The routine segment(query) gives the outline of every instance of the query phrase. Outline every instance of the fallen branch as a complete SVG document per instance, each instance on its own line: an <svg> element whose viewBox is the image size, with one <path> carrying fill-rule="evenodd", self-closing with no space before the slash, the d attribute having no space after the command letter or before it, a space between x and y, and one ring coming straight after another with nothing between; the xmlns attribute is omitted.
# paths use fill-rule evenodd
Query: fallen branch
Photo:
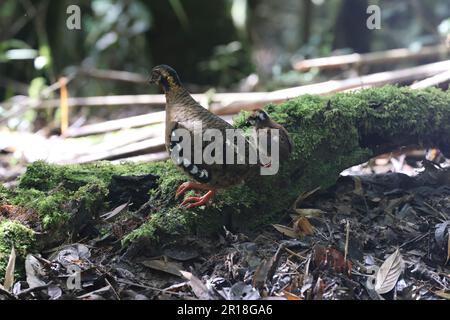
<svg viewBox="0 0 450 320"><path fill-rule="evenodd" d="M165 111L161 111L153 113L114 120L88 125L77 128L69 129L66 135L69 138L85 136L104 133L118 130L141 127L149 125L157 124L165 122ZM232 124L232 117L235 115L227 115L222 117L223 119ZM159 131L163 134L164 128Z"/></svg>
<svg viewBox="0 0 450 320"><path fill-rule="evenodd" d="M446 60L439 62L423 65L416 67L392 71L383 72L342 80L334 80L303 86L296 87L267 93L259 99L252 102L244 104L241 101L232 103L226 106L212 108L212 111L217 114L231 114L239 112L241 110L252 110L260 108L269 103L280 103L293 98L306 94L324 95L348 90L380 86L393 83L411 82L415 80L421 79L435 75L443 70L450 69L450 60Z"/></svg>
<svg viewBox="0 0 450 320"><path fill-rule="evenodd" d="M78 128L70 128L67 132L66 137L78 137L102 133L124 129L131 128L140 127L164 122L165 118L165 111L161 111L148 114L124 118L116 120L112 120L83 126Z"/></svg>
<svg viewBox="0 0 450 320"><path fill-rule="evenodd" d="M135 83L140 83L144 84L148 82L147 77L137 73L129 72L125 71L107 70L103 70L91 68L90 69L82 68L78 70L78 74L82 76L86 76L99 79L118 81L128 82Z"/></svg>
<svg viewBox="0 0 450 320"><path fill-rule="evenodd" d="M121 147L115 149L110 151L103 151L79 157L73 160L68 161L67 163L85 163L92 162L100 160L113 160L145 154L155 152L159 152L165 150L164 142L164 138L162 137L158 137L134 143Z"/></svg>
<svg viewBox="0 0 450 320"><path fill-rule="evenodd" d="M444 45L438 45L436 46L424 47L419 50L412 50L407 48L403 48L384 51L361 54L356 53L352 54L304 60L293 63L293 68L298 71L306 71L312 68L327 69L333 69L345 67L356 64L357 65L363 65L384 64L397 62L405 60L410 60L434 57L446 56L450 51L450 49Z"/></svg>
<svg viewBox="0 0 450 320"><path fill-rule="evenodd" d="M385 84L403 82L411 82L435 75L443 70L450 69L450 60L427 64L415 67L392 71L378 73L342 80L335 80L269 92L233 93L201 94L193 94L194 98L206 107L210 104L210 109L214 112L221 115L226 114L234 114L242 109L251 110L262 106L268 103L279 103L304 94L316 94L323 95L343 91L362 86L381 86ZM73 98L68 99L68 107L83 106L112 106L135 105L144 105L163 106L165 103L165 96L161 94L156 95L136 95L104 96ZM30 108L40 109L43 108L54 108L59 107L60 103L59 99L42 100L32 99L29 98L19 102L4 102L0 105L7 109L11 107L15 104L26 105ZM5 119L0 119L1 123Z"/></svg>
<svg viewBox="0 0 450 320"><path fill-rule="evenodd" d="M415 83L410 86L413 89L423 89L429 87L436 86L443 83L448 82L450 81L450 70L448 70L431 77Z"/></svg>

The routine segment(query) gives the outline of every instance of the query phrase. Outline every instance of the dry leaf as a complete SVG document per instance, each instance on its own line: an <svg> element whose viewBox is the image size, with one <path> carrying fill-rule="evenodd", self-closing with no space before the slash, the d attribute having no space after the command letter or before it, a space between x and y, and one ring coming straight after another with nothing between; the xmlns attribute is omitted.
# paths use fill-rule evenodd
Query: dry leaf
<svg viewBox="0 0 450 320"><path fill-rule="evenodd" d="M304 192L300 194L300 195L296 200L294 203L293 207L294 209L298 207L304 200L321 189L320 185L319 187L316 188L308 192Z"/></svg>
<svg viewBox="0 0 450 320"><path fill-rule="evenodd" d="M26 280L30 288L32 288L42 286L46 284L41 278L45 277L45 272L44 268L40 262L37 258L30 254L29 253L26 257L25 262Z"/></svg>
<svg viewBox="0 0 450 320"><path fill-rule="evenodd" d="M119 214L127 208L129 204L129 202L127 202L117 207L111 211L101 215L100 217L104 219L105 220L111 219L112 218Z"/></svg>
<svg viewBox="0 0 450 320"><path fill-rule="evenodd" d="M192 290L197 298L201 300L209 300L214 299L209 293L209 291L205 284L199 279L191 273L190 272L179 270L180 274L189 281L189 285L191 286Z"/></svg>
<svg viewBox="0 0 450 320"><path fill-rule="evenodd" d="M182 274L180 272L181 266L180 264L168 261L160 260L146 260L141 262L143 265L152 269L168 273L176 276L180 276L181 278Z"/></svg>
<svg viewBox="0 0 450 320"><path fill-rule="evenodd" d="M397 282L400 275L403 271L404 267L404 263L401 255L398 249L387 258L378 270L375 277L376 279L374 288L377 293L382 294L386 293L392 290Z"/></svg>
<svg viewBox="0 0 450 320"><path fill-rule="evenodd" d="M447 264L450 259L450 231L448 234L447 252L447 257L445 265Z"/></svg>
<svg viewBox="0 0 450 320"><path fill-rule="evenodd" d="M228 300L257 300L261 298L261 297L258 291L250 285L246 285L245 283L240 281L240 282L235 283L230 289L227 297L225 298Z"/></svg>
<svg viewBox="0 0 450 320"><path fill-rule="evenodd" d="M436 295L440 297L445 299L450 300L450 293L446 293L445 291L441 290L442 291L438 291L432 292Z"/></svg>
<svg viewBox="0 0 450 320"><path fill-rule="evenodd" d="M273 226L276 230L285 235L292 238L298 238L300 235L292 228L278 224L273 224Z"/></svg>
<svg viewBox="0 0 450 320"><path fill-rule="evenodd" d="M12 287L14 283L14 274L15 268L16 254L14 246L12 246L10 255L8 263L6 269L5 273L5 277L3 286L6 291L11 292Z"/></svg>
<svg viewBox="0 0 450 320"><path fill-rule="evenodd" d="M302 298L294 294L287 291L288 290L284 290L282 291L284 296L287 300L303 300Z"/></svg>
<svg viewBox="0 0 450 320"><path fill-rule="evenodd" d="M353 192L358 195L363 195L363 191L361 179L360 177L354 176L353 179L355 184L355 188Z"/></svg>
<svg viewBox="0 0 450 320"><path fill-rule="evenodd" d="M350 274L352 267L352 262L344 260L344 255L339 251L333 248L326 248L319 245L315 245L313 252L313 260L315 268L324 269L329 268L333 269L336 273L342 273L346 272Z"/></svg>
<svg viewBox="0 0 450 320"><path fill-rule="evenodd" d="M319 277L317 280L312 292L313 296L313 300L322 300L325 288L325 284L323 280Z"/></svg>
<svg viewBox="0 0 450 320"><path fill-rule="evenodd" d="M295 212L299 214L300 216L309 217L318 217L326 213L325 212L325 211L319 209L309 208L307 209L295 209Z"/></svg>
<svg viewBox="0 0 450 320"><path fill-rule="evenodd" d="M314 228L306 217L301 217L295 221L294 224L294 230L297 231L297 230L301 232L306 235L313 235L314 233Z"/></svg>
<svg viewBox="0 0 450 320"><path fill-rule="evenodd" d="M252 286L258 289L264 288L263 287L267 279L268 272L271 267L273 263L273 259L269 259L267 260L263 260L260 265L256 268L252 281Z"/></svg>

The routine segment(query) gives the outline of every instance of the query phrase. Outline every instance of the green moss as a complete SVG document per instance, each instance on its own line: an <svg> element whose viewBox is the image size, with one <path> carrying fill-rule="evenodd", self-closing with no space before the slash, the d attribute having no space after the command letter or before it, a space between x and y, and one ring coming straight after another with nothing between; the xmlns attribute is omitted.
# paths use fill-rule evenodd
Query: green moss
<svg viewBox="0 0 450 320"><path fill-rule="evenodd" d="M34 232L30 229L26 227L18 222L9 220L1 220L0 223L0 283L3 283L3 280L11 251L13 245L20 263L33 246L35 241Z"/></svg>
<svg viewBox="0 0 450 320"><path fill-rule="evenodd" d="M9 197L9 192L1 183L0 186L0 205L7 202L7 200Z"/></svg>
<svg viewBox="0 0 450 320"><path fill-rule="evenodd" d="M157 187L149 191L151 207L148 211L148 220L125 237L122 243L126 244L144 237L156 242L164 236L178 237L183 235L209 233L219 230L222 225L230 223L233 229L247 232L275 221L290 207L300 193L319 187L326 188L334 183L341 171L353 165L367 161L372 156L408 144L420 144L440 147L442 151L450 150L450 94L437 89L417 90L387 86L382 88L363 90L357 93L341 93L325 97L306 95L279 105L269 105L265 108L273 119L283 125L291 134L294 144L294 151L289 160L282 163L278 174L274 176L255 176L245 184L222 190L207 207L184 210L178 208L182 199L174 200L175 191L181 183L189 179L169 161L137 164L125 163L117 166L104 161L88 165L57 166L39 162L30 165L18 188L13 193L0 188L0 200L2 195L17 204L36 209L47 228L63 225L72 212L74 206L84 208L88 218L109 209L108 190L112 177L116 175L139 175L152 174L158 176ZM235 126L247 130L251 129L246 125L247 113L242 113L235 118Z"/></svg>
<svg viewBox="0 0 450 320"><path fill-rule="evenodd" d="M37 211L45 229L56 229L63 228L75 206L80 206L87 211L86 217L89 218L97 214L101 210L106 210L108 205L105 201L108 194L108 185L114 175L136 175L149 173L149 165L125 163L121 165L114 165L108 162L102 162L86 165L52 165L42 161L38 161L29 165L25 174L21 177L19 187L11 192L9 203L22 206Z"/></svg>

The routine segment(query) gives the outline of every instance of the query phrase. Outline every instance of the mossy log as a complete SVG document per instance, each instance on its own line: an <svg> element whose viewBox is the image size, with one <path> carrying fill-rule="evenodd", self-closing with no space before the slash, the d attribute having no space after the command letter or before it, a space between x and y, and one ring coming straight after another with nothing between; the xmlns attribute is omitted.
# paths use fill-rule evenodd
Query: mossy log
<svg viewBox="0 0 450 320"><path fill-rule="evenodd" d="M300 194L318 187L325 188L331 186L343 170L353 165L365 162L373 156L405 146L436 147L450 155L450 92L436 89L416 90L388 86L381 88L363 90L357 93L341 93L326 97L305 95L279 105L268 105L266 109L274 120L284 125L292 136L295 147L290 159L283 163L278 174L274 176L258 176L244 184L223 191L206 207L186 211L179 208L180 200L174 200L175 189L188 178L180 173L170 161L150 163L114 165L106 162L83 165L58 166L39 162L30 165L16 189L8 190L0 187L0 205L8 204L36 212L39 221L32 228L42 232L43 243L57 243L96 232L100 235L110 232L125 245L131 243L151 243L147 248L157 247L158 241L167 241L188 235L210 234L219 230L223 224L233 230L248 232L264 226L278 218L289 208ZM99 223L98 215L106 212L125 202L130 202L130 212L121 214L115 223ZM235 120L235 125L244 129L246 116L243 112ZM11 220L15 218L12 212L2 214ZM110 225L121 226L120 233ZM136 219L136 211L143 220Z"/></svg>

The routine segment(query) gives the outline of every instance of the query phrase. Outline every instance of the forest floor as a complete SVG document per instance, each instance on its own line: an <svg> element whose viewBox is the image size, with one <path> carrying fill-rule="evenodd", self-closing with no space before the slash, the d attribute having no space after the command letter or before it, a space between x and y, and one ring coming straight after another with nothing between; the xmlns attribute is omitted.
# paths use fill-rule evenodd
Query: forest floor
<svg viewBox="0 0 450 320"><path fill-rule="evenodd" d="M278 224L268 225L255 235L235 234L225 228L213 239L189 237L163 247L161 255L144 257L123 250L117 242L109 242L107 238L87 239L26 257L26 274L15 282L10 293L0 288L0 299L262 299L283 299L292 300L315 299L450 299L450 238L449 234L450 208L450 171L430 162L424 162L426 168L416 169L406 163L401 155L402 170L398 170L398 158L388 160L380 158L371 165L359 166L346 171L353 175L341 176L334 186L326 190L314 190L301 196ZM81 272L81 278L73 276L77 270ZM370 173L361 176L354 173Z"/></svg>

